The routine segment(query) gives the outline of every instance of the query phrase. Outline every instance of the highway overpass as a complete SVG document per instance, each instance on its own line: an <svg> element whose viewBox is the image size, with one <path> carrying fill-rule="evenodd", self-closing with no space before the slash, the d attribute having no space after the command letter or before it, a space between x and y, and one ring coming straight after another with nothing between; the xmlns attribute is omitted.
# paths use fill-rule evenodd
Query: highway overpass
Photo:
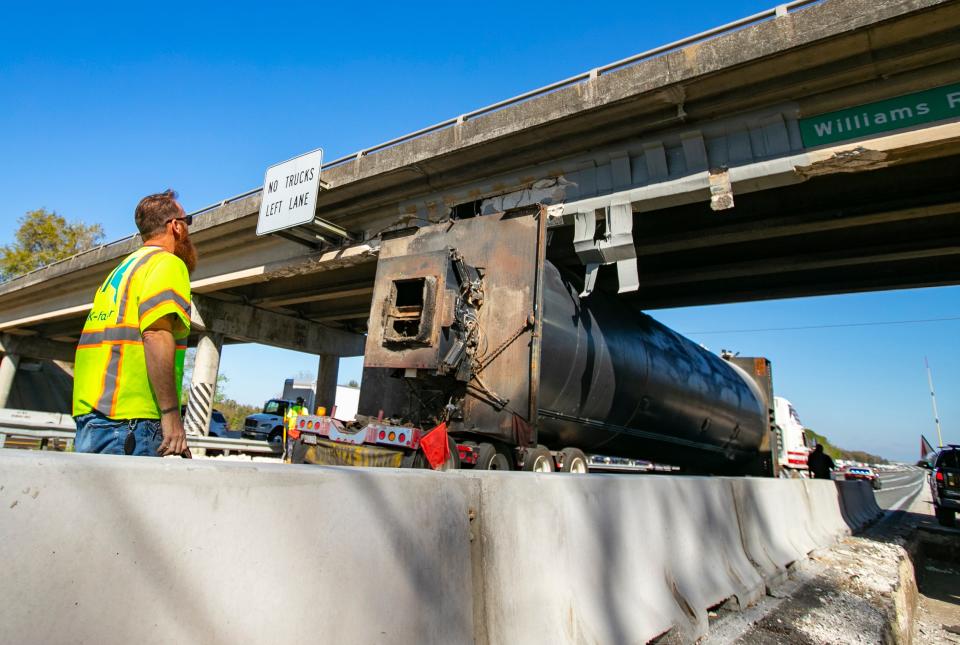
<svg viewBox="0 0 960 645"><path fill-rule="evenodd" d="M952 284L960 282L960 185L956 182L960 141L960 3L955 0L828 0L791 4L566 80L325 164L316 215L346 233L345 237L318 234L254 235L261 194L254 190L197 212L192 233L202 260L194 278L196 331L193 342L201 345L193 384L213 387L222 343L257 342L319 354L321 389L335 386L337 357L362 354L380 239L394 231L448 220L543 208L550 226L547 258L605 291L619 292L626 310ZM0 349L10 357L0 365L0 404L4 404L19 356L70 361L93 290L117 261L140 244L135 236L81 254L0 285Z"/></svg>

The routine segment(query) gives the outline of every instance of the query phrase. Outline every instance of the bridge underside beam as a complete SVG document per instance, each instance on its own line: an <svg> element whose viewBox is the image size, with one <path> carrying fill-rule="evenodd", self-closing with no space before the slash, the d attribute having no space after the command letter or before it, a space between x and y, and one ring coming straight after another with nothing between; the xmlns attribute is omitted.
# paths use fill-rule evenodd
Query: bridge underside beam
<svg viewBox="0 0 960 645"><path fill-rule="evenodd" d="M74 362L76 347L74 343L61 342L36 336L16 336L9 334L0 334L0 353L7 354L15 354L27 358L64 361L70 363Z"/></svg>
<svg viewBox="0 0 960 645"><path fill-rule="evenodd" d="M248 306L223 301L197 294L193 302L193 325L200 329L221 334L235 339L316 354L331 354L341 356L357 356L363 354L365 340L364 336L324 326L318 323Z"/></svg>

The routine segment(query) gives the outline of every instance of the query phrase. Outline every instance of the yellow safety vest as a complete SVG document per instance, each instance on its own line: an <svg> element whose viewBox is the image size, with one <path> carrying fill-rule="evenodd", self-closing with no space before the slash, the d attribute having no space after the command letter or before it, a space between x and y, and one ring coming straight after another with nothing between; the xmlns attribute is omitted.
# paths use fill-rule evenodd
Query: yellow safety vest
<svg viewBox="0 0 960 645"><path fill-rule="evenodd" d="M77 416L96 410L112 419L160 418L160 411L147 375L142 336L142 332L163 316L174 314L183 324L177 335L175 359L175 381L179 400L187 335L190 327L190 285L188 271L181 259L157 247L144 246L126 257L108 276L96 293L91 311L87 317L77 349L74 368L73 414Z"/></svg>
<svg viewBox="0 0 960 645"><path fill-rule="evenodd" d="M289 406L285 416L286 425L288 429L293 428L296 426L298 416L306 414L306 409L304 406L300 406L293 404Z"/></svg>

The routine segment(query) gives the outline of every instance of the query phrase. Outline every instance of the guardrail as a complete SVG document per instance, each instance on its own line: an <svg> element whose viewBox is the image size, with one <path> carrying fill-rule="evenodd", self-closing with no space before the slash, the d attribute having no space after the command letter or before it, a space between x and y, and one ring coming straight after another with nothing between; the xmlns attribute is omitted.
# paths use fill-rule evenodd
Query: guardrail
<svg viewBox="0 0 960 645"><path fill-rule="evenodd" d="M39 413L15 410L0 410L0 447L3 447L7 437L21 437L40 441L44 444L48 439L62 439L72 442L75 436L76 429L73 421L69 416L51 413ZM187 442L191 448L197 448L274 455L280 452L278 447L267 441L188 435Z"/></svg>

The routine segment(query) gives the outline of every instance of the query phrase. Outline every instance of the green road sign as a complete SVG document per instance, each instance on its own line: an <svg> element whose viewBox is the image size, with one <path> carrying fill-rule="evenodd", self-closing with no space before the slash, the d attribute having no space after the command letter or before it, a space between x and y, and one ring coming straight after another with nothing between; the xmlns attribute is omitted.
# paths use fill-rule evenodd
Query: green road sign
<svg viewBox="0 0 960 645"><path fill-rule="evenodd" d="M960 117L960 83L941 87L803 119L799 122L803 143L807 148L931 122Z"/></svg>

